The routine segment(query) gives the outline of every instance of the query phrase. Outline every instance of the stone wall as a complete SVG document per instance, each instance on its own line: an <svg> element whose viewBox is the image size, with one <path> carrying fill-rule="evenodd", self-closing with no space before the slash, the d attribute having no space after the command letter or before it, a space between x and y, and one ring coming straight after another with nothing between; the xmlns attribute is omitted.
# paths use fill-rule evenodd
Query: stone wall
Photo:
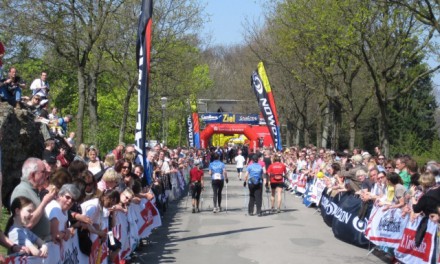
<svg viewBox="0 0 440 264"><path fill-rule="evenodd" d="M0 106L0 143L2 152L1 159L3 180L2 189L2 200L4 204L9 202L10 195L14 187L19 183L21 175L21 166L28 157L36 157L41 158L44 147L44 140L39 130L40 124L34 122L34 116L25 109L21 110L15 109L7 103L1 101Z"/></svg>

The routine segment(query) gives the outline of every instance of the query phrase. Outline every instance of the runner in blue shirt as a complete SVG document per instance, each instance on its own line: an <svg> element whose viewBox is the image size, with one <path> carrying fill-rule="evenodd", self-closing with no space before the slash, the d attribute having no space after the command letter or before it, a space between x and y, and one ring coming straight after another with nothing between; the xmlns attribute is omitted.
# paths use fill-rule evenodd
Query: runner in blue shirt
<svg viewBox="0 0 440 264"><path fill-rule="evenodd" d="M261 206L262 208L262 189L263 183L266 184L266 180L263 176L264 170L262 166L258 162L258 155L254 154L252 157L252 163L247 167L247 171L245 177L244 188L248 182L249 186L249 198L248 211L249 215L254 215L254 204L257 208L257 215L262 216Z"/></svg>
<svg viewBox="0 0 440 264"><path fill-rule="evenodd" d="M228 181L225 165L225 164L219 160L219 156L220 157L218 153L214 153L213 156L214 161L210 163L209 168L209 173L211 176L212 181L213 197L213 206L214 204L213 213L216 213L221 211L222 190L224 185L225 180L227 185Z"/></svg>

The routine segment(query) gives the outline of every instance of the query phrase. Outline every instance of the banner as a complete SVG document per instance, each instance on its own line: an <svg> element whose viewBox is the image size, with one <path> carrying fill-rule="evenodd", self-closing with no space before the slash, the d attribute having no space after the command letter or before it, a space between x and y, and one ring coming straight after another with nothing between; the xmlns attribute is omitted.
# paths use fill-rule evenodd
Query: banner
<svg viewBox="0 0 440 264"><path fill-rule="evenodd" d="M259 123L259 115L257 114L244 114L222 113L204 113L199 115L200 120L204 122L205 124L216 123L234 123L241 124L258 125Z"/></svg>
<svg viewBox="0 0 440 264"><path fill-rule="evenodd" d="M200 149L200 125L198 112L197 107L197 102L195 98L192 98L190 101L190 106L192 114L193 130L194 146L198 149Z"/></svg>
<svg viewBox="0 0 440 264"><path fill-rule="evenodd" d="M377 246L384 246L388 247L397 248L400 242L405 228L409 220L409 215L402 219L402 213L401 209L390 209L384 212L382 207L374 206L371 212L371 215L369 220L367 226L365 233L366 237Z"/></svg>
<svg viewBox="0 0 440 264"><path fill-rule="evenodd" d="M257 98L258 103L261 112L269 129L272 139L274 143L274 147L278 150L282 150L281 138L280 133L280 127L275 104L272 92L267 75L262 62L258 64L257 70L252 73L251 78L251 85L254 91Z"/></svg>
<svg viewBox="0 0 440 264"><path fill-rule="evenodd" d="M142 165L146 164L146 138L146 131L148 116L148 101L150 74L150 57L151 43L152 19L153 4L152 0L142 0L141 13L139 19L137 40L136 47L136 57L139 75L138 82L138 101L137 118L135 134L136 149L142 156ZM148 177L146 169L144 171L144 177Z"/></svg>
<svg viewBox="0 0 440 264"><path fill-rule="evenodd" d="M338 206L334 212L333 216L334 215L332 223L332 230L335 236L339 239L348 243L358 246L366 246L369 242L366 238L364 234L367 225L369 214L371 207L367 211L365 218L361 219L358 216L362 203L361 199L353 195L344 195L339 202Z"/></svg>
<svg viewBox="0 0 440 264"><path fill-rule="evenodd" d="M194 147L194 135L193 126L192 115L188 115L186 122L187 128L187 133L188 147Z"/></svg>
<svg viewBox="0 0 440 264"><path fill-rule="evenodd" d="M304 194L303 202L307 208L314 204L318 206L322 195L322 193L326 186L324 180L316 178L315 177L313 184L310 184L306 190Z"/></svg>
<svg viewBox="0 0 440 264"><path fill-rule="evenodd" d="M435 242L437 235L437 224L429 220L428 220L426 233L419 247L416 247L415 243L415 239L416 231L423 217L419 217L413 222L409 221L403 232L403 235L400 242L398 247L395 251L395 255L398 260L404 263L418 264L419 263L432 263L433 257L437 247Z"/></svg>
<svg viewBox="0 0 440 264"><path fill-rule="evenodd" d="M31 256L8 256L5 260L5 264L58 264L62 263L77 264L85 264L83 263L96 264L107 263L108 249L106 243L100 244L100 239L96 239L93 243L90 257L87 256L81 253L79 247L79 241L76 233L68 240L63 242L61 246L51 242L47 243L48 249L48 257L44 258Z"/></svg>
<svg viewBox="0 0 440 264"><path fill-rule="evenodd" d="M152 202L142 198L140 204L131 203L126 214L121 212L115 214L115 225L112 229L115 238L121 242L122 247L119 253L119 263L123 263L137 247L140 239L148 237L153 229L161 226L161 219L157 209ZM69 240L65 241L60 245L55 244L51 242L47 244L48 246L48 258L44 258L29 256L8 256L5 263L12 264L59 264L63 263L76 264L106 264L108 255L107 241L101 244L99 239L94 235L92 239L93 242L90 256L86 256L80 251L78 237L76 233ZM102 227L107 230L108 217L103 217L101 223Z"/></svg>

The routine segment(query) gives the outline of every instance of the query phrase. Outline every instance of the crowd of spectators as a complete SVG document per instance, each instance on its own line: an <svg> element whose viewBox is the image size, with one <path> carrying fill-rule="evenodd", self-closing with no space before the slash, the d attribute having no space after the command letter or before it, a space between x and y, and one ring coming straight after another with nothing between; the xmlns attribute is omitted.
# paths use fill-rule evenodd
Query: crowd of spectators
<svg viewBox="0 0 440 264"><path fill-rule="evenodd" d="M440 204L440 164L432 160L421 166L409 155L397 155L393 157L386 157L379 147L375 147L374 154L358 148L339 152L323 148L318 148L314 146L310 146L303 148L291 147L278 152L263 149L257 151L260 158L267 166L280 158L288 170L285 176L285 189L300 197L304 196L306 190L317 178L324 180L329 196L334 197L341 193L348 193L359 197L363 201L359 216L362 220L365 216L368 206L373 204L381 207L385 211L396 208L400 208L403 216L409 215L411 222L415 221L418 216L422 216L425 222L429 219L439 224ZM392 251L391 247L383 250ZM393 251L386 254L393 255Z"/></svg>
<svg viewBox="0 0 440 264"><path fill-rule="evenodd" d="M115 149L105 154L100 153L97 147L75 141L75 132L69 132L68 125L72 120L72 115L59 116L57 106L48 110L50 86L47 80L48 74L43 70L40 77L34 80L29 88L32 92L31 96L23 96L22 91L27 88L26 84L17 74L17 69L11 66L6 77L0 79L0 99L18 109L26 110L35 115L35 122L39 123L45 146L40 159L33 157L27 159L23 164L21 181L13 191L8 206L12 214L4 234L0 232L0 243L7 248L9 254L29 255L47 257L47 242L51 241L57 244L61 244L77 232L82 244L86 235L92 240L97 237L106 242L108 234L98 224L99 215L111 218L114 212L126 212L131 203L139 203L143 197L154 203L162 215L166 212L168 202L178 198L182 195L189 180L189 173L194 161L200 159L197 151L177 149L172 150L158 145L148 150L146 164L142 164L142 159L137 153L133 145L126 145L122 142L118 143ZM110 260L117 255L119 248L111 246ZM82 247L83 254L89 254L90 247ZM0 70L3 54L0 46Z"/></svg>
<svg viewBox="0 0 440 264"><path fill-rule="evenodd" d="M45 144L41 159L32 157L27 159L23 164L21 181L12 192L10 208L12 215L5 231L6 237L0 237L0 243L8 248L8 254L25 254L46 257L47 253L46 243L50 241L60 244L67 240L76 232L87 230L89 236L92 241L97 237L105 241L108 234L101 229L98 223L99 216L103 215L111 218L112 214L117 211L127 213L127 208L132 203L139 203L143 197L155 203L162 216L166 211L168 202L182 196L189 181L189 172L195 161L199 163L201 159L194 150L170 149L158 145L148 151L146 165L142 165L133 145L126 145L120 142L114 150L102 156L96 147L80 144L76 155L71 159L67 158L62 147L58 149L54 139L48 139ZM110 257L114 257L118 252L118 248L112 247ZM121 157L116 158L115 153Z"/></svg>

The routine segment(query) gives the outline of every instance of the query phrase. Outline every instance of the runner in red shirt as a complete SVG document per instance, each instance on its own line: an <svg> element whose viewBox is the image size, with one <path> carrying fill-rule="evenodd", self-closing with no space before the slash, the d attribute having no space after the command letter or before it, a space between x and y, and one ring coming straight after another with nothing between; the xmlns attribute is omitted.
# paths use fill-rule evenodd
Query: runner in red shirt
<svg viewBox="0 0 440 264"><path fill-rule="evenodd" d="M269 175L271 188L271 206L272 212L275 212L274 204L275 202L275 192L277 195L277 213L281 213L281 193L284 186L284 176L287 172L286 167L283 163L280 162L281 158L280 157L276 155L273 160L274 160L274 164L273 162L268 168L267 173Z"/></svg>
<svg viewBox="0 0 440 264"><path fill-rule="evenodd" d="M203 178L204 172L199 167L203 165L201 164L195 164L195 165L190 171L190 185L192 197L192 213L195 213L197 207L197 212L200 212L199 205L200 200L200 196L202 189L204 186Z"/></svg>

